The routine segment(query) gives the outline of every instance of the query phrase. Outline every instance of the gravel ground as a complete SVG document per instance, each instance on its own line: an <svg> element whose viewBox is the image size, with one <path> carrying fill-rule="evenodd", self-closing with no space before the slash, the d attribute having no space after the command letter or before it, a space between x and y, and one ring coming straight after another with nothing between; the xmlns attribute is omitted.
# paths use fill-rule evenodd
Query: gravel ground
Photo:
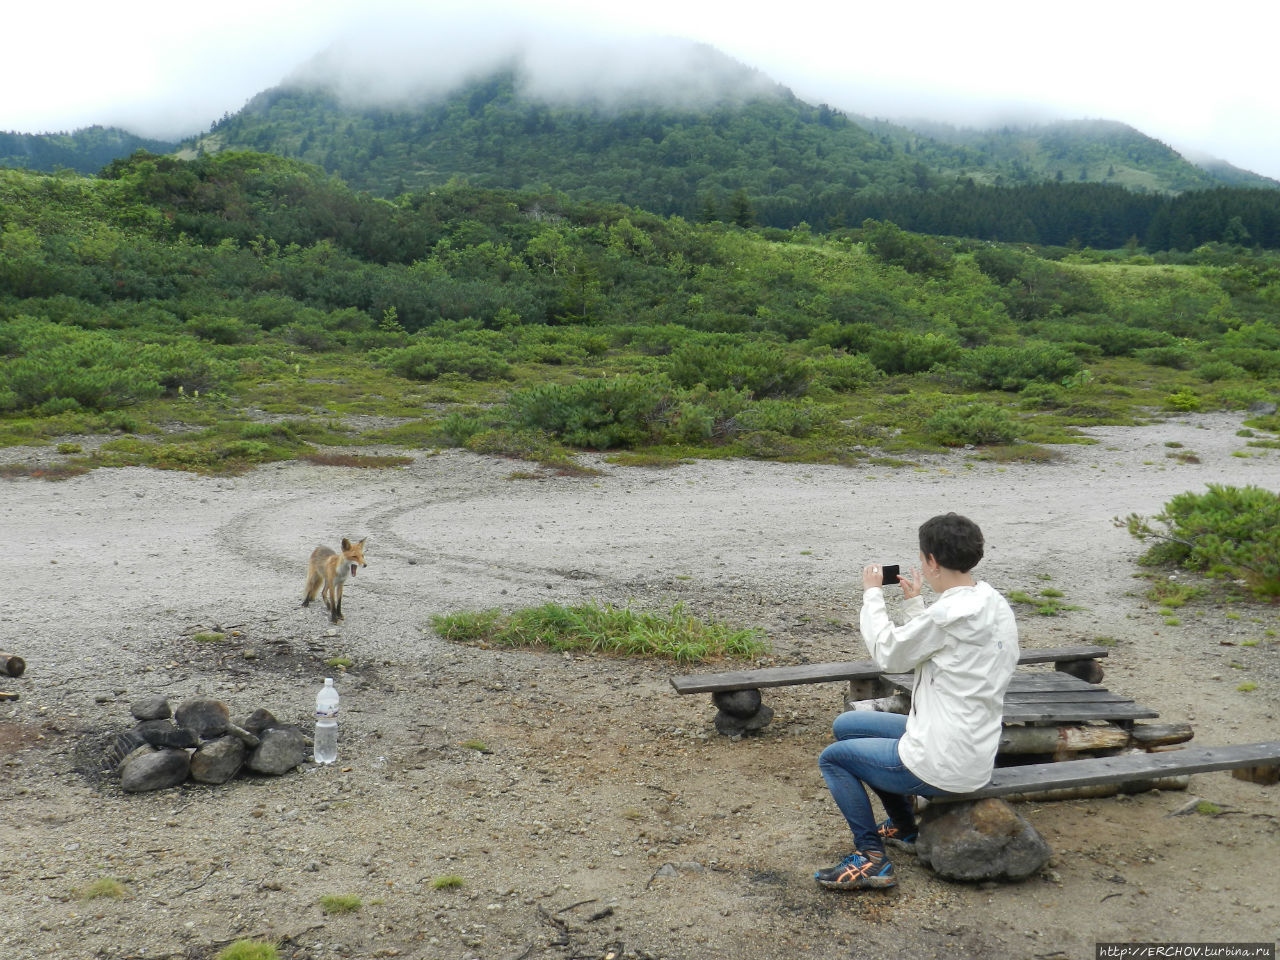
<svg viewBox="0 0 1280 960"><path fill-rule="evenodd" d="M973 886L947 883L900 855L896 890L843 896L816 888L811 872L848 852L847 833L815 767L843 692L832 684L768 691L777 718L762 734L734 742L716 735L709 697L674 695L668 677L699 666L451 646L430 631L433 613L580 600L668 609L679 600L697 614L766 628L776 664L856 658L860 567L871 560L910 563L919 521L952 508L980 522L990 547L977 572L1003 591L1059 589L1071 611L1020 617L1024 647L1113 641L1107 685L1194 727L1200 744L1280 738L1280 613L1273 605L1190 605L1170 624L1134 577L1140 546L1111 520L1131 512L1153 514L1174 494L1213 482L1280 487L1280 453L1245 447L1238 415L1201 415L1135 428L1104 428L1051 464L995 466L962 453L899 469L702 461L659 472L599 463L600 476L512 478L529 466L452 451L379 472L283 463L231 480L134 469L98 470L70 481L1 480L0 649L26 658L26 674L0 683L21 699L0 705L0 958L208 958L236 938L275 939L284 958L698 958L887 957L1090 958L1096 941L1277 941L1279 788L1243 783L1223 773L1194 776L1188 791L1020 806L1056 852L1046 872L1021 884ZM331 656L353 661L337 681L342 695L340 762L285 775L127 796L103 768L103 744L129 724L129 703L148 694L218 696L240 717L263 705L285 720L305 724ZM347 588L341 627L298 604L311 548L366 536L368 565ZM0 463L58 460L49 447L0 450ZM123 885L121 898L86 898L86 887L106 877ZM359 897L357 912L324 913L324 895ZM1215 803L1222 813L1174 815L1195 796ZM1169 452L1195 452L1198 464L1169 459Z"/></svg>

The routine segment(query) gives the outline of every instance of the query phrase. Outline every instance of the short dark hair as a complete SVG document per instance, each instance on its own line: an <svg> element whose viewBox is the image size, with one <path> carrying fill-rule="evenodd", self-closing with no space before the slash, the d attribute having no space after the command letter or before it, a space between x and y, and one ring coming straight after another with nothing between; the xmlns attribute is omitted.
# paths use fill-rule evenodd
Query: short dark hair
<svg viewBox="0 0 1280 960"><path fill-rule="evenodd" d="M919 527L919 548L926 558L933 556L937 563L946 568L966 573L982 559L984 552L984 538L977 524L961 515L953 512L932 517Z"/></svg>

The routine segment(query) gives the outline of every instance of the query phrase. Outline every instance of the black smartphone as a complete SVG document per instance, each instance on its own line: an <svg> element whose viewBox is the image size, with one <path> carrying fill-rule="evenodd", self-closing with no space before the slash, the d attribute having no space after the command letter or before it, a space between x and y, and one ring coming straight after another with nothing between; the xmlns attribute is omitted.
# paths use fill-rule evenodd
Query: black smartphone
<svg viewBox="0 0 1280 960"><path fill-rule="evenodd" d="M881 569L883 576L883 584L887 586L899 583L899 565L882 565Z"/></svg>

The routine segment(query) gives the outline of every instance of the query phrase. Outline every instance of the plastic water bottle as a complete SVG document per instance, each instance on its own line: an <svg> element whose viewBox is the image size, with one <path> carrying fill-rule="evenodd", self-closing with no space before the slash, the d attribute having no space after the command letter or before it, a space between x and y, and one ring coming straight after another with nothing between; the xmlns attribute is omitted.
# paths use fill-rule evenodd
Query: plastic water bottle
<svg viewBox="0 0 1280 960"><path fill-rule="evenodd" d="M313 757L316 763L327 764L337 761L337 751L339 695L333 684L332 678L326 678L323 686L316 697Z"/></svg>

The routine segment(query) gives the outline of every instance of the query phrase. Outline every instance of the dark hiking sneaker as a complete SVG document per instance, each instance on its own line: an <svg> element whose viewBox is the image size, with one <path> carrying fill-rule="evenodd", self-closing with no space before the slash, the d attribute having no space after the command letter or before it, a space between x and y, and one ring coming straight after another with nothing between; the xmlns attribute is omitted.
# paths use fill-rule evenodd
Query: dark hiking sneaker
<svg viewBox="0 0 1280 960"><path fill-rule="evenodd" d="M882 841L887 845L908 851L914 852L918 833L914 831L907 835L889 819L888 819L877 825L877 832Z"/></svg>
<svg viewBox="0 0 1280 960"><path fill-rule="evenodd" d="M831 869L815 871L814 878L820 885L829 889L846 890L887 888L896 884L892 865L883 854L877 856L873 854L869 857L856 850Z"/></svg>

